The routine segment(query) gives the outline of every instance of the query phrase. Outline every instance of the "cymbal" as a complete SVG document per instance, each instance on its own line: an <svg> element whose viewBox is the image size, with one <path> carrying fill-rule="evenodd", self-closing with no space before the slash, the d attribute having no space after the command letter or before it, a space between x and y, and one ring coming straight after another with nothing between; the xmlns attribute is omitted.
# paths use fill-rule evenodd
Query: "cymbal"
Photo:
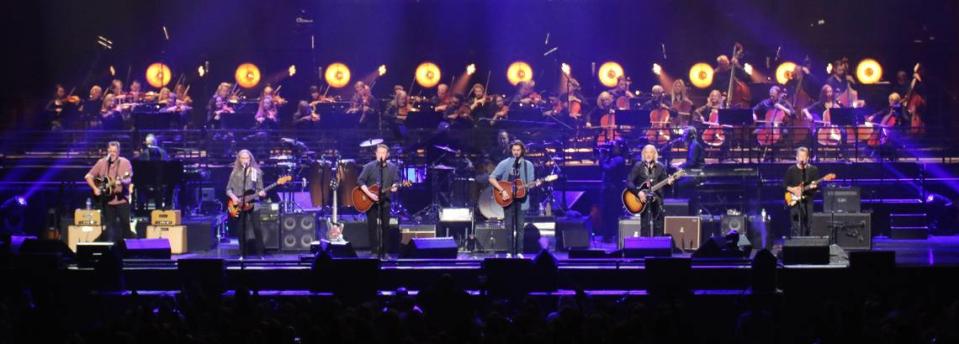
<svg viewBox="0 0 959 344"><path fill-rule="evenodd" d="M377 145L383 143L383 139L375 138L376 139L371 139L364 141L360 143L360 147L365 148L372 147Z"/></svg>
<svg viewBox="0 0 959 344"><path fill-rule="evenodd" d="M441 145L434 145L434 148L450 153L455 153L458 151L450 147Z"/></svg>

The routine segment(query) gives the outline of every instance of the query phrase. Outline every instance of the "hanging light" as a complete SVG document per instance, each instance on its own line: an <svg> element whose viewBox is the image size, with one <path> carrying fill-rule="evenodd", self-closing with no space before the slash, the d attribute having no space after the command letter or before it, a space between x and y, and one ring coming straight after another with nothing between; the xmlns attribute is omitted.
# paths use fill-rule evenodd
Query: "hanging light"
<svg viewBox="0 0 959 344"><path fill-rule="evenodd" d="M607 87L615 87L617 84L617 80L619 77L624 75L624 70L622 66L616 62L609 61L602 64L599 69L598 76L599 80L601 84Z"/></svg>
<svg viewBox="0 0 959 344"><path fill-rule="evenodd" d="M261 77L260 70L255 64L251 63L243 63L238 66L235 72L235 79L238 85L246 89L254 88L259 82Z"/></svg>
<svg viewBox="0 0 959 344"><path fill-rule="evenodd" d="M437 85L441 78L441 72L439 68L434 62L426 61L418 65L415 71L415 77L417 84L424 88L431 88Z"/></svg>
<svg viewBox="0 0 959 344"><path fill-rule="evenodd" d="M714 75L714 71L713 67L709 64L702 62L700 62L695 64L690 68L689 75L690 82L696 87L702 89L708 88L713 82Z"/></svg>
<svg viewBox="0 0 959 344"><path fill-rule="evenodd" d="M533 71L529 64L523 61L516 61L509 65L507 72L507 76L508 80L512 85L516 85L520 82L533 80Z"/></svg>
<svg viewBox="0 0 959 344"><path fill-rule="evenodd" d="M329 86L335 88L341 88L346 86L349 84L351 76L350 70L345 64L338 62L334 62L326 67L324 78Z"/></svg>
<svg viewBox="0 0 959 344"><path fill-rule="evenodd" d="M866 58L859 62L856 69L856 76L862 84L873 84L878 82L881 80L883 72L882 67L876 59Z"/></svg>
<svg viewBox="0 0 959 344"><path fill-rule="evenodd" d="M776 70L775 75L776 81L780 84L785 85L789 80L793 78L793 73L797 65L793 62L789 61L785 61L778 66Z"/></svg>
<svg viewBox="0 0 959 344"><path fill-rule="evenodd" d="M157 62L147 66L145 77L149 85L155 88L160 88L166 86L171 81L172 75L171 69L165 63Z"/></svg>

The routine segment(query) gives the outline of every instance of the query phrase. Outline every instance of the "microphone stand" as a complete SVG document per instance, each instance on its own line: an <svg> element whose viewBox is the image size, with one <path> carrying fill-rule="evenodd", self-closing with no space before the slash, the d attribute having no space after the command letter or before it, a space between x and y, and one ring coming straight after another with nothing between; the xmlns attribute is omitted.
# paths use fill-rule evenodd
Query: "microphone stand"
<svg viewBox="0 0 959 344"><path fill-rule="evenodd" d="M246 256L247 236L247 223L249 214L245 213L242 208L245 204L244 199L246 195L239 195L240 201L238 205L239 207L241 223L240 225L241 231L239 234L239 242L241 266L241 270L243 267L242 261L244 261ZM243 180L242 187L244 190L243 194L246 194L245 190L247 186L247 180L249 168L249 164L243 168Z"/></svg>
<svg viewBox="0 0 959 344"><path fill-rule="evenodd" d="M384 199L386 184L384 178L384 172L386 165L386 161L378 161L380 176L379 180L382 185L379 189L378 194L379 203L378 206L377 213L379 225L377 236L378 240L378 258L382 260L385 258L385 253L384 232L387 227L388 229L388 223L389 219L387 217L387 223L383 223L384 207Z"/></svg>
<svg viewBox="0 0 959 344"><path fill-rule="evenodd" d="M511 187L511 196L514 200L513 207L513 227L512 232L513 236L512 251L515 258L519 253L518 248L519 240L524 240L519 237L520 230L519 225L519 217L521 210L522 204L518 203L518 199L514 198L518 189L518 185L515 183L515 179L520 179L520 166L521 160L518 158L514 158L513 174L514 178L514 182Z"/></svg>

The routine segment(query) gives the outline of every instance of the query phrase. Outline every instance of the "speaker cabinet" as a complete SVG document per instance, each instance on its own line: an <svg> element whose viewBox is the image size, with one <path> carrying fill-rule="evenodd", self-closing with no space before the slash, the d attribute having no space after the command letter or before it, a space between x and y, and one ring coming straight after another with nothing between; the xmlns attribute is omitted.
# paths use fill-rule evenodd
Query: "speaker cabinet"
<svg viewBox="0 0 959 344"><path fill-rule="evenodd" d="M188 252L188 248L189 246L185 226L155 226L151 225L146 227L146 239L167 239L170 244L172 254L183 254Z"/></svg>
<svg viewBox="0 0 959 344"><path fill-rule="evenodd" d="M829 245L829 237L809 236L807 237L798 237L788 238L783 242L782 258L783 264L795 265L796 264L823 265L829 264L829 256L830 252Z"/></svg>
<svg viewBox="0 0 959 344"><path fill-rule="evenodd" d="M437 238L413 238L403 254L403 258L420 259L453 259L457 258L458 247L455 241L452 237L441 237Z"/></svg>
<svg viewBox="0 0 959 344"><path fill-rule="evenodd" d="M871 213L813 213L811 219L811 224L810 228L812 236L817 236L834 238L837 245L847 250L867 250L871 249Z"/></svg>
<svg viewBox="0 0 959 344"><path fill-rule="evenodd" d="M317 227L317 223L316 218L313 213L298 213L296 214L286 214L280 217L280 242L282 251L309 251L311 243L315 240L315 235Z"/></svg>
<svg viewBox="0 0 959 344"><path fill-rule="evenodd" d="M475 224L474 234L476 241L476 250L482 252L505 252L510 250L512 239L512 235L505 229L505 225L500 221L491 221L487 222L479 222Z"/></svg>
<svg viewBox="0 0 959 344"><path fill-rule="evenodd" d="M254 216L254 220L262 232L264 249L267 250L275 251L280 249L280 232L279 215L278 210L275 210L266 208L256 209ZM235 226L237 226L237 230L233 233L236 233L238 238L240 237L239 232L241 224L237 222Z"/></svg>
<svg viewBox="0 0 959 344"><path fill-rule="evenodd" d="M625 238L624 242L624 246L622 250L624 257L629 258L658 257L667 257L671 256L672 247L672 238L666 236L649 238L645 237L633 237Z"/></svg>
<svg viewBox="0 0 959 344"><path fill-rule="evenodd" d="M84 243L93 242L103 233L103 227L98 225L96 226L78 226L72 225L67 227L67 245L71 251L76 252L78 243Z"/></svg>

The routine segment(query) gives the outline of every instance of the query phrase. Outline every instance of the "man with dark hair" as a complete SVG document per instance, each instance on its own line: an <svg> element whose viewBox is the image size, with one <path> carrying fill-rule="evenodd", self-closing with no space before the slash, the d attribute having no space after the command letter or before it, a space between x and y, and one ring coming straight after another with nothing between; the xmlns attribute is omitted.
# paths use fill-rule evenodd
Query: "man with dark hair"
<svg viewBox="0 0 959 344"><path fill-rule="evenodd" d="M789 209L791 224L790 236L806 236L810 235L810 225L809 220L813 210L813 198L819 186L815 182L819 177L819 173L818 168L809 163L809 150L805 147L799 147L796 151L796 164L789 167L786 172L784 178L784 188L789 192L796 194L802 194L801 201ZM808 186L809 190L803 191L803 186Z"/></svg>
<svg viewBox="0 0 959 344"><path fill-rule="evenodd" d="M132 180L132 166L129 160L120 156L120 143L116 141L110 141L107 147L107 156L98 160L85 176L85 180L92 190L94 195L99 198L99 203L101 208L106 231L99 239L116 243L120 241L130 232L130 202L129 197Z"/></svg>
<svg viewBox="0 0 959 344"><path fill-rule="evenodd" d="M398 166L388 161L389 155L389 147L384 144L378 144L375 149L375 160L364 165L357 182L360 188L374 203L366 213L371 249L371 253L382 259L385 255L385 246L382 239L389 225L390 213L390 194L396 192L400 184L399 170ZM380 185L380 191L375 193L368 187Z"/></svg>
<svg viewBox="0 0 959 344"><path fill-rule="evenodd" d="M522 141L517 140L512 142L510 146L511 156L500 161L488 179L489 182L496 191L496 195L504 200L508 200L511 195L498 181L513 181L520 179L528 188L535 179L535 171L533 163L525 159L526 149ZM529 209L529 196L521 199L516 199L508 206L504 208L504 217L506 229L513 234L513 244L510 254L522 258L524 250L524 224L525 218L524 213Z"/></svg>

